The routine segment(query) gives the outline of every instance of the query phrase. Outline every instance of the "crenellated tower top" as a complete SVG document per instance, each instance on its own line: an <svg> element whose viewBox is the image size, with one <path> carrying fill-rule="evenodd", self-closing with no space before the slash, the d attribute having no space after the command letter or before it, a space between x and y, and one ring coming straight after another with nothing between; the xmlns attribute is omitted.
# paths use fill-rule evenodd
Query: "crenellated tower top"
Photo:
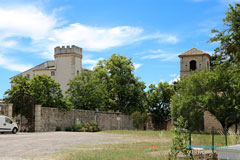
<svg viewBox="0 0 240 160"><path fill-rule="evenodd" d="M65 47L65 46L60 47L60 46L55 47L54 50L54 56L58 55L67 54L77 54L81 56L82 56L82 48L78 47L74 45L70 46L72 47L68 46Z"/></svg>

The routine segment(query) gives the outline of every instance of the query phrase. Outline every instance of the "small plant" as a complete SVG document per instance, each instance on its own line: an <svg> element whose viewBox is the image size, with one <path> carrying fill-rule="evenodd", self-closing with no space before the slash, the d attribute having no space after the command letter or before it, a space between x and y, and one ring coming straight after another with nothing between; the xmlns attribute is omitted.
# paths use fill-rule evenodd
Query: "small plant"
<svg viewBox="0 0 240 160"><path fill-rule="evenodd" d="M193 156L190 151L191 151L191 148L188 148L189 135L189 131L186 129L188 126L188 122L181 116L180 116L175 123L175 127L173 128L174 130L175 136L172 140L172 144L171 151L169 155L169 159L177 159L178 154L181 153L186 156L186 159L193 159Z"/></svg>
<svg viewBox="0 0 240 160"><path fill-rule="evenodd" d="M73 131L73 127L71 126L67 126L69 127L66 127L65 131Z"/></svg>
<svg viewBox="0 0 240 160"><path fill-rule="evenodd" d="M62 128L60 126L56 126L56 129L54 130L58 131L62 131Z"/></svg>
<svg viewBox="0 0 240 160"><path fill-rule="evenodd" d="M88 123L76 124L75 125L66 127L65 131L66 129L66 131L81 132L95 132L100 131L100 129L98 125L94 122L86 122Z"/></svg>

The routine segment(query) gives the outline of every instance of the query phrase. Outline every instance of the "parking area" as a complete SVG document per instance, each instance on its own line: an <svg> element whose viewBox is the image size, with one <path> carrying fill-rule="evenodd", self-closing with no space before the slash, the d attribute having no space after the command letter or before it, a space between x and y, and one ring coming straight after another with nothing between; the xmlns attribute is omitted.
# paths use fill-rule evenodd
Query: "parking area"
<svg viewBox="0 0 240 160"><path fill-rule="evenodd" d="M126 135L107 134L101 133L97 133L75 132L44 132L40 133L20 133L14 134L0 134L0 160L9 160L38 159L42 159L41 157L44 155L57 153L61 152L65 152L74 148L70 146L79 145L99 144L118 143L129 142L134 140L130 136Z"/></svg>

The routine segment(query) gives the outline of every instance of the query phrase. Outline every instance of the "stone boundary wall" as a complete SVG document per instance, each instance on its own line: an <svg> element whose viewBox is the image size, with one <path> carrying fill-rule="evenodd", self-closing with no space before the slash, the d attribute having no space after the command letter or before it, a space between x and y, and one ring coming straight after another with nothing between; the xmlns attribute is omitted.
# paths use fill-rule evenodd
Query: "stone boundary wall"
<svg viewBox="0 0 240 160"><path fill-rule="evenodd" d="M40 105L36 105L35 108L35 131L40 132L55 131L56 127L56 126L60 126L64 131L66 127L76 124L80 124L80 123L93 121L97 123L101 129L102 130L107 130L128 129L134 129L132 122L129 115L125 115L120 113L112 113L95 111L85 110L63 110L55 108L40 107L42 106Z"/></svg>
<svg viewBox="0 0 240 160"><path fill-rule="evenodd" d="M0 103L0 115L4 115L10 117L12 117L12 104L10 104Z"/></svg>

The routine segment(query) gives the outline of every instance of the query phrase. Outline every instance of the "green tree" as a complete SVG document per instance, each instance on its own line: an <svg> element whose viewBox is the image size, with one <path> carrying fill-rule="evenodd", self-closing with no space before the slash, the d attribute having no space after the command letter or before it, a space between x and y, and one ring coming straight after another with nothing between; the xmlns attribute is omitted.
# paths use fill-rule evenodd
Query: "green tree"
<svg viewBox="0 0 240 160"><path fill-rule="evenodd" d="M118 110L126 114L130 114L136 111L144 112L146 108L144 108L146 96L144 91L145 87L144 82L140 82L138 78L134 76L133 72L134 70L134 66L131 60L132 59L128 59L124 56L113 54L108 60L104 60L100 61L96 67L95 66L94 72L100 81L100 82L104 84L106 88L109 95L109 99L107 103L107 104L111 110Z"/></svg>
<svg viewBox="0 0 240 160"><path fill-rule="evenodd" d="M150 113L151 113L152 121L154 124L155 128L158 128L160 123L164 122L170 118L170 107L171 97L172 97L174 93L174 89L172 85L170 85L166 82L162 83L161 81L158 85L159 86L156 86L152 84L149 86L149 90L147 92L147 101Z"/></svg>
<svg viewBox="0 0 240 160"><path fill-rule="evenodd" d="M5 93L4 101L7 103L12 103L13 105L13 116L21 115L21 117L24 116L28 121L30 126L32 126L34 110L34 100L32 94L30 90L30 84L29 79L25 76L20 75L18 76L17 76L11 81L12 85L11 89L7 90ZM31 131L34 128L30 128Z"/></svg>
<svg viewBox="0 0 240 160"><path fill-rule="evenodd" d="M226 16L223 20L224 26L224 30L221 31L214 29L212 31L215 35L214 37L210 39L210 42L216 42L220 43L220 46L215 49L215 53L218 57L217 62L225 61L229 62L233 64L239 64L240 62L240 24L239 26L240 18L240 3L235 3L235 5L234 6L230 5L228 11L226 12Z"/></svg>
<svg viewBox="0 0 240 160"><path fill-rule="evenodd" d="M171 113L172 117L177 118L181 116L186 120L188 121L188 123L189 129L200 130L202 126L201 127L203 116L203 112L204 110L201 103L201 96L207 91L208 87L207 85L208 81L208 74L211 72L202 71L200 72L193 72L187 77L182 77L181 79L176 85L177 90L175 94L172 98L171 107Z"/></svg>
<svg viewBox="0 0 240 160"><path fill-rule="evenodd" d="M63 100L63 95L61 90L60 88L60 84L56 82L50 77L46 75L37 75L32 79L30 81L30 92L31 92L34 99L35 104L40 104L45 107L60 108L64 108L68 107L65 105L67 105L64 99Z"/></svg>
<svg viewBox="0 0 240 160"><path fill-rule="evenodd" d="M34 112L34 105L36 104L40 104L46 107L62 108L66 108L68 106L66 101L64 100L58 83L54 82L54 80L49 77L45 75L36 76L32 79L31 80L26 77L26 76L19 75L15 77L14 77L11 82L12 86L11 89L7 90L5 93L4 101L8 103L12 103L13 105L13 114L14 116L19 115L23 116L31 122L33 118Z"/></svg>
<svg viewBox="0 0 240 160"><path fill-rule="evenodd" d="M87 71L80 74L80 75L76 77L68 83L69 88L67 92L69 99L74 106L74 107L78 109L95 110L95 108L97 108L101 110L107 110L106 106L108 99L108 93L104 84L99 81L101 80L97 78L95 72Z"/></svg>

